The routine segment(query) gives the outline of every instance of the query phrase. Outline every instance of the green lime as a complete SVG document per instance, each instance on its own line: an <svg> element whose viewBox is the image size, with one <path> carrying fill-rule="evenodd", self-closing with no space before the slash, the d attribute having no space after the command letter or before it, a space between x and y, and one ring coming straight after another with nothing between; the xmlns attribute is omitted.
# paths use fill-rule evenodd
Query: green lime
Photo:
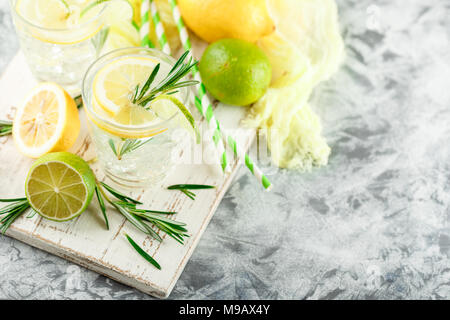
<svg viewBox="0 0 450 320"><path fill-rule="evenodd" d="M56 221L64 221L72 219L84 212L92 199L95 190L96 180L95 176L88 164L78 156L67 152L48 153L34 162L28 174L25 185L26 196L32 208L45 218Z"/></svg>
<svg viewBox="0 0 450 320"><path fill-rule="evenodd" d="M207 48L202 57L199 66L200 73L205 86L212 95L220 101L229 104L243 106L251 104L257 101L266 91L270 83L272 71L269 60L263 51L254 44L238 39L222 39L212 44Z"/></svg>

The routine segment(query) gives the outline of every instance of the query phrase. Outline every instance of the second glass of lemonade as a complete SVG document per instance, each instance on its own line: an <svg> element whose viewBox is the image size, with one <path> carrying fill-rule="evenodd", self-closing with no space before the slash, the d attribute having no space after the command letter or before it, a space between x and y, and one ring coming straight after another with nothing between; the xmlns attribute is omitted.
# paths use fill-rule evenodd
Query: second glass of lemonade
<svg viewBox="0 0 450 320"><path fill-rule="evenodd" d="M56 82L61 85L72 94L78 93L82 77L89 66L98 56L107 34L104 24L107 2L94 5L95 0L10 0L15 25L23 53L34 76L40 81L49 81Z"/></svg>
<svg viewBox="0 0 450 320"><path fill-rule="evenodd" d="M144 85L155 68L159 63L159 71L153 81L150 89L165 79L176 62L173 58L157 50L140 48L129 48L113 51L99 58L88 70L84 78L82 86L82 94L92 139L96 147L98 159L107 176L118 184L128 187L139 187L148 185L162 180L170 171L179 157L185 143L189 143L191 129L185 115L169 100L161 100L153 102L146 108L133 102L133 98ZM186 107L190 98L190 90L185 87L172 92L170 95Z"/></svg>

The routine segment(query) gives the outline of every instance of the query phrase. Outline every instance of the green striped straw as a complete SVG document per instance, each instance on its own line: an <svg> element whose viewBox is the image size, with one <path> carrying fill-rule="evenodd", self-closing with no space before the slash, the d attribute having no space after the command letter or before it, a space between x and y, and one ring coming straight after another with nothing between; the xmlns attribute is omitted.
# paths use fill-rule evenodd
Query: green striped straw
<svg viewBox="0 0 450 320"><path fill-rule="evenodd" d="M167 38L165 34L163 26L154 0L150 0L150 11L153 23L155 27L155 30L160 47L163 52L169 55L171 54L171 50L169 46Z"/></svg>
<svg viewBox="0 0 450 320"><path fill-rule="evenodd" d="M149 36L149 15L150 17L149 8L149 0L143 0L141 4L141 25L139 30L141 41L141 46L144 47L154 47L154 46Z"/></svg>
<svg viewBox="0 0 450 320"><path fill-rule="evenodd" d="M264 174L259 167L255 165L253 161L250 157L244 150L240 148L235 140L232 136L225 133L226 137L225 141L228 146L233 152L237 159L244 159L246 166L250 171L260 182L267 191L271 190L273 186L269 180Z"/></svg>
<svg viewBox="0 0 450 320"><path fill-rule="evenodd" d="M196 105L199 110L203 115L207 114L206 118L208 121L209 129L213 131L212 138L217 152L220 157L220 162L223 172L229 171L227 156L226 150L224 145L218 123L214 116L212 112L212 105L208 98L206 94L206 90L202 84L198 95L195 97ZM171 50L166 38L163 26L155 4L154 0L150 0L150 9L157 37L163 52L170 55L171 54ZM206 114L203 110L202 106L202 101L205 105L209 105ZM187 50L191 51L191 48L187 48ZM197 67L194 68L198 71L198 70Z"/></svg>
<svg viewBox="0 0 450 320"><path fill-rule="evenodd" d="M239 159L245 159L245 164L252 174L258 179L265 189L269 190L273 187L268 179L245 152L239 147L234 139L230 135L226 135L223 137L224 134L220 127L220 123L216 119L213 113L212 105L208 96L206 93L206 89L203 83L202 83L198 68L192 69L194 79L200 82L198 96L196 96L196 106L202 114L207 120L209 124L215 124L215 128L214 141L223 139L233 151L235 155ZM185 49L191 51L192 46L190 42L188 33L178 7L176 0L169 0L172 9L172 13L180 35L181 41ZM226 162L226 150L223 159Z"/></svg>

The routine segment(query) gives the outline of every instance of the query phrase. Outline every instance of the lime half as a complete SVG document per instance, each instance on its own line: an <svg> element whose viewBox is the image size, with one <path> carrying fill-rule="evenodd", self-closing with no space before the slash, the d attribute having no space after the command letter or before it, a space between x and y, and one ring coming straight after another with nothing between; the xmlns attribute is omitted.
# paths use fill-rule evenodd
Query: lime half
<svg viewBox="0 0 450 320"><path fill-rule="evenodd" d="M34 163L29 172L26 181L25 189L27 198L32 208L45 218L56 221L66 221L74 218L81 214L87 207L92 199L95 190L96 180L94 174L87 163L79 157L73 154L66 152L49 153L40 158Z"/></svg>

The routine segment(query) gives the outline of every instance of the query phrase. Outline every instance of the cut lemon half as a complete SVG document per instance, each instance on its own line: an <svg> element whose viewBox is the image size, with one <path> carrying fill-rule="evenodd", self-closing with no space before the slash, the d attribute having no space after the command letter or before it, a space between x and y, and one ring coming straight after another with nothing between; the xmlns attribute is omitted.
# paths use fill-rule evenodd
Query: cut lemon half
<svg viewBox="0 0 450 320"><path fill-rule="evenodd" d="M94 97L98 104L102 108L112 116L118 113L122 106L130 105L130 100L135 92L137 84L142 86L146 81L158 62L152 58L146 57L128 56L113 61L102 68L95 77L93 83L93 89Z"/></svg>
<svg viewBox="0 0 450 320"><path fill-rule="evenodd" d="M64 89L58 85L53 83L42 83L32 90L26 98L23 104L17 111L13 124L13 136L15 144L19 151L25 155L33 158L37 158L49 152L62 151L68 150L75 142L78 136L80 129L80 122L76 103Z"/></svg>
<svg viewBox="0 0 450 320"><path fill-rule="evenodd" d="M81 158L73 154L66 152L59 152L45 155L36 161L31 168L28 174L25 187L26 191L26 196L32 208L45 218L56 221L64 221L72 219L81 214L87 207L92 199L95 188L96 180L94 175L88 164Z"/></svg>

